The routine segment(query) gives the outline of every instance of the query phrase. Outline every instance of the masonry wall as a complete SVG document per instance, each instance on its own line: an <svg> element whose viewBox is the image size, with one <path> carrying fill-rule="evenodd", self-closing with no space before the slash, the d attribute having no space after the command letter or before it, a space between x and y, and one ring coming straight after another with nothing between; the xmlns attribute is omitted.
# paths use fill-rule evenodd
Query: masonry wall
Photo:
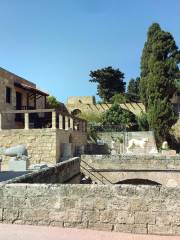
<svg viewBox="0 0 180 240"><path fill-rule="evenodd" d="M44 163L53 164L60 161L61 153L61 143L69 143L70 133L73 137L72 139L74 144L77 146L86 144L87 138L86 133L78 132L74 132L57 129L46 129L29 129L31 130L20 129L4 130L0 131L0 147L10 147L15 146L19 144L24 144L27 148L29 157L31 155L30 164L34 164L42 162ZM10 158L3 156L3 160L2 165L7 167L8 162Z"/></svg>
<svg viewBox="0 0 180 240"><path fill-rule="evenodd" d="M91 114L96 114L98 115L103 113L108 110L111 106L113 104L98 104L88 103L84 102L80 103L76 101L69 101L66 105L67 109L71 112L76 109L79 109L82 113ZM144 106L142 103L128 103L124 104L120 104L120 105L122 108L130 111L136 115L138 115L142 114L140 113L145 111Z"/></svg>
<svg viewBox="0 0 180 240"><path fill-rule="evenodd" d="M118 155L115 156L111 155L81 155L81 172L85 175L91 178L91 179L99 184L116 184L125 180L137 180L141 179L155 182L164 186L179 186L180 182L180 156L155 156L151 155L139 156L132 155L134 156Z"/></svg>
<svg viewBox="0 0 180 240"><path fill-rule="evenodd" d="M132 151L134 155L135 154L139 155L144 154L149 154L152 150L156 150L157 152L157 147L155 142L154 133L151 131L138 131L134 132L98 132L97 134L99 138L100 139L104 141L105 145L105 150L106 148L109 153L112 147L112 141L114 141L114 142L113 146L118 155L119 154L122 154L127 152L127 148L129 140L134 139L143 140L141 139L146 138L149 140L148 141L145 145L144 149L141 149L141 151L139 151L139 147L137 147L133 146L133 149L129 151Z"/></svg>
<svg viewBox="0 0 180 240"><path fill-rule="evenodd" d="M9 80L0 76L0 111L12 110L16 104L16 95L14 87L14 81ZM14 117L15 116L7 114L9 115L4 116L3 126L4 128L15 127L14 121ZM6 87L12 88L11 89L11 103L6 103Z"/></svg>
<svg viewBox="0 0 180 240"><path fill-rule="evenodd" d="M72 158L66 161L59 163L52 167L44 168L38 171L34 171L30 173L15 178L7 181L7 183L63 183L67 182L74 183L80 183L80 160L77 156L76 158Z"/></svg>
<svg viewBox="0 0 180 240"><path fill-rule="evenodd" d="M179 224L180 218L180 188L169 188L149 186L141 186L95 185L65 185L29 184L10 184L8 185L1 185L0 190L0 221L4 223L43 225L49 225L65 227L74 227L113 231L127 232L149 234L180 234L180 228Z"/></svg>

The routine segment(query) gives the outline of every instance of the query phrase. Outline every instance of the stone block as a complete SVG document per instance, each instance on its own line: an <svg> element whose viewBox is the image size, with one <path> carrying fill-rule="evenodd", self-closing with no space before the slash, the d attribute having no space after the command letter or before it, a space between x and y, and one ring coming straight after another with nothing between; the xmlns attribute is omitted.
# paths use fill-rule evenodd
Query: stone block
<svg viewBox="0 0 180 240"><path fill-rule="evenodd" d="M173 228L172 226L158 225L148 225L148 234L159 234L172 235L173 233Z"/></svg>
<svg viewBox="0 0 180 240"><path fill-rule="evenodd" d="M101 211L100 214L100 222L105 223L115 223L116 221L117 215L117 211L111 210L104 210L106 211Z"/></svg>
<svg viewBox="0 0 180 240"><path fill-rule="evenodd" d="M113 227L113 224L110 224L106 223L108 224L104 223L89 223L88 228L91 229L105 231L112 231Z"/></svg>
<svg viewBox="0 0 180 240"><path fill-rule="evenodd" d="M147 225L145 224L134 224L133 228L132 233L143 234L147 234L148 230Z"/></svg>
<svg viewBox="0 0 180 240"><path fill-rule="evenodd" d="M135 219L134 221L134 215L131 213L127 211L120 211L119 213L118 211L117 221L118 223L129 224L134 224Z"/></svg>
<svg viewBox="0 0 180 240"><path fill-rule="evenodd" d="M82 219L83 223L84 221L87 222L91 223L95 223L100 221L100 212L97 210L95 209L91 211L87 210L89 211L85 210L83 212Z"/></svg>
<svg viewBox="0 0 180 240"><path fill-rule="evenodd" d="M120 232L131 233L133 232L133 225L129 224L115 224L114 227L114 231Z"/></svg>
<svg viewBox="0 0 180 240"><path fill-rule="evenodd" d="M136 212L135 215L135 223L140 224L148 223L149 224L155 224L155 214L154 214L150 212Z"/></svg>

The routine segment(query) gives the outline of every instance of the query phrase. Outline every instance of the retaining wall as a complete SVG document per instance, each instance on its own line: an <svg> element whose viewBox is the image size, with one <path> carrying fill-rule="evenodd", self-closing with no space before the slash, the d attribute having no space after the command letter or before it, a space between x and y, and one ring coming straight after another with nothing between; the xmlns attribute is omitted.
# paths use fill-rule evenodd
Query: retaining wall
<svg viewBox="0 0 180 240"><path fill-rule="evenodd" d="M115 184L120 183L124 181L130 180L135 182L141 180L146 180L160 184L164 186L180 186L180 156L151 156L153 155L137 156L120 155L115 156L111 155L81 155L81 170L84 174L89 177L94 181L101 184Z"/></svg>
<svg viewBox="0 0 180 240"><path fill-rule="evenodd" d="M132 186L128 185L124 186L116 185L70 185L24 184L8 184L0 186L0 222L7 223L42 225L52 225L64 227L74 227L113 231L127 232L149 234L180 234L180 188L169 188L150 186Z"/></svg>
<svg viewBox="0 0 180 240"><path fill-rule="evenodd" d="M87 140L87 134L83 132L74 131L70 130L69 131L65 130L55 129L32 129L28 130L22 129L13 129L9 130L4 130L0 131L0 147L10 147L15 146L19 144L24 144L27 148L29 157L31 155L30 164L42 163L41 162L50 164L54 164L60 161L61 153L61 143L69 143L70 135L72 135L71 140L74 145L77 146L85 145ZM3 156L3 160L2 164L7 166L8 162L11 158Z"/></svg>
<svg viewBox="0 0 180 240"><path fill-rule="evenodd" d="M63 162L59 163L52 167L44 168L40 170L32 172L22 176L18 177L15 178L6 182L7 183L63 183L67 182L74 183L80 183L80 158L76 157Z"/></svg>

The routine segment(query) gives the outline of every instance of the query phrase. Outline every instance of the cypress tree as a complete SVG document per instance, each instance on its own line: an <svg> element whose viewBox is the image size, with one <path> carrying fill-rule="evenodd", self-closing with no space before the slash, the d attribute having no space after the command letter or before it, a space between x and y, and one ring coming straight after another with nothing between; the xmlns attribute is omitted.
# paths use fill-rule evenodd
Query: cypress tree
<svg viewBox="0 0 180 240"><path fill-rule="evenodd" d="M177 82L179 78L179 70L178 65L180 61L180 56L178 48L172 35L168 32L163 31L157 23L154 23L149 29L147 36L147 40L144 47L141 59L141 70L140 91L141 99L145 106L146 110L148 114L148 120L150 128L154 129L156 138L159 144L164 140L165 140L169 133L172 125L176 122L177 119L175 114L171 103L171 99L173 95L177 90Z"/></svg>

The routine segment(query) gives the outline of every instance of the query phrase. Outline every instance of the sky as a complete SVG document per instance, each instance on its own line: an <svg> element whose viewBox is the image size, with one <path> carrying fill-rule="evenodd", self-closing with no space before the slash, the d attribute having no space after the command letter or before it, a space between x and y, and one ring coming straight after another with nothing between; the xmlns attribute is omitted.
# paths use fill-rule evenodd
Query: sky
<svg viewBox="0 0 180 240"><path fill-rule="evenodd" d="M109 66L120 69L125 75L125 80L128 84L129 79L138 77L140 73L140 59L149 26L154 22L158 22L161 26L163 30L171 32L174 37L177 44L180 48L180 0L28 0L0 0L0 67L4 68L18 75L36 83L39 88L48 92L62 102L66 102L68 96L89 96L96 95L96 84L89 82L89 75L90 71Z"/></svg>

